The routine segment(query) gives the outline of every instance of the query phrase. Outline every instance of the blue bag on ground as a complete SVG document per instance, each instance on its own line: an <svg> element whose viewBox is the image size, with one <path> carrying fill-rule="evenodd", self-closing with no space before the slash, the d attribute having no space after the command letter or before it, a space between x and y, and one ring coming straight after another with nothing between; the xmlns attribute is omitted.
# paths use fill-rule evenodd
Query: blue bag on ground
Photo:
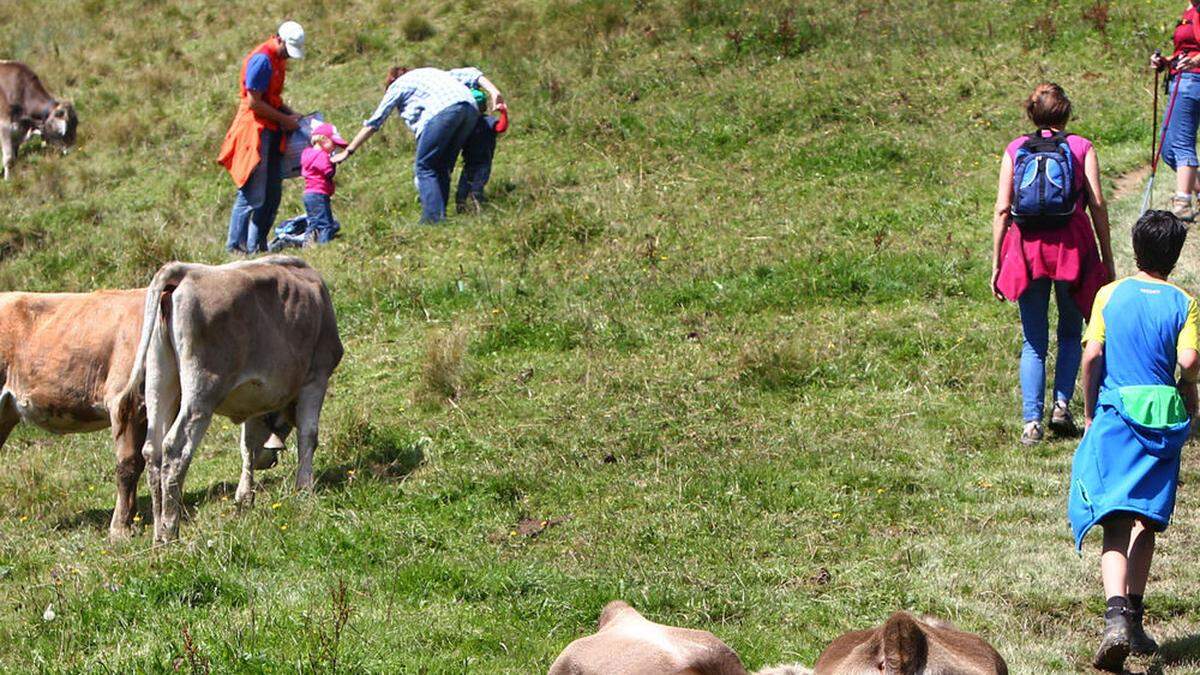
<svg viewBox="0 0 1200 675"><path fill-rule="evenodd" d="M1075 209L1079 198L1079 192L1075 186L1075 173L1077 169L1073 161L1065 132L1057 131L1045 137L1040 130L1029 136L1016 153L1013 177L1013 200L1011 211L1013 221L1022 227L1036 229L1056 228L1066 225Z"/></svg>

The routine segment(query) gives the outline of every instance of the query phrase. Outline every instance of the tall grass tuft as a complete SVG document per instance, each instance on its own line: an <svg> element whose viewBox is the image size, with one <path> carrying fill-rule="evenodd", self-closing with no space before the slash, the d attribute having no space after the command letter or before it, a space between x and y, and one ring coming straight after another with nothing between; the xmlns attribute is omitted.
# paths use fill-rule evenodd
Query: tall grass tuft
<svg viewBox="0 0 1200 675"><path fill-rule="evenodd" d="M421 373L419 397L427 401L456 401L464 394L466 365L465 360L468 344L468 335L464 328L458 327L431 335L427 344L425 359Z"/></svg>

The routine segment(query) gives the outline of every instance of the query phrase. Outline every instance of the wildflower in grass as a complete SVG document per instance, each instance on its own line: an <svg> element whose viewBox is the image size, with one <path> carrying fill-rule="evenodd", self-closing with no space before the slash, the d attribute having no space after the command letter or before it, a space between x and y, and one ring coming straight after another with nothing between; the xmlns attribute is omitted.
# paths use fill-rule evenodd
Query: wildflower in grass
<svg viewBox="0 0 1200 675"><path fill-rule="evenodd" d="M281 503L279 502L275 502L271 505L271 509L276 510L280 508L281 507Z"/></svg>

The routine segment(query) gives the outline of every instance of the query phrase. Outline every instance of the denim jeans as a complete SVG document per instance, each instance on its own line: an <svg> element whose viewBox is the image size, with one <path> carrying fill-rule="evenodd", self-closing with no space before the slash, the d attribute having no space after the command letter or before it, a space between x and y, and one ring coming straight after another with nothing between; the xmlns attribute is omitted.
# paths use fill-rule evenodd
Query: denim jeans
<svg viewBox="0 0 1200 675"><path fill-rule="evenodd" d="M1168 98L1168 103L1175 94L1175 89L1179 89L1163 139L1162 152L1162 159L1175 170L1180 166L1200 166L1196 150L1197 128L1200 123L1200 73L1182 73L1174 78Z"/></svg>
<svg viewBox="0 0 1200 675"><path fill-rule="evenodd" d="M307 230L315 239L318 243L328 243L340 228L340 224L332 216L330 196L314 192L306 192L303 196L303 202L306 210L307 222Z"/></svg>
<svg viewBox="0 0 1200 675"><path fill-rule="evenodd" d="M445 218L447 200L450 194L450 181L455 162L467 138L474 127L479 114L474 104L459 102L441 111L427 123L417 141L414 168L422 209L422 221L429 223L439 222Z"/></svg>
<svg viewBox="0 0 1200 675"><path fill-rule="evenodd" d="M1054 400L1071 401L1082 356L1081 342L1083 318L1070 295L1068 282L1040 278L1033 281L1018 300L1024 338L1020 362L1020 380L1023 402L1022 409L1024 421L1041 421L1044 409L1045 363L1049 340L1048 312L1051 284L1054 286L1058 311L1057 340L1058 355L1056 362L1054 385Z"/></svg>
<svg viewBox="0 0 1200 675"><path fill-rule="evenodd" d="M459 209L464 208L469 197L479 203L485 202L484 189L489 179L498 136L485 115L480 115L474 128L464 145L462 151L463 166L456 192L456 204Z"/></svg>
<svg viewBox="0 0 1200 675"><path fill-rule="evenodd" d="M282 189L282 154L280 150L281 131L264 129L260 136L260 162L246 182L238 191L230 217L226 247L227 251L242 250L248 252L267 251L267 239L273 225L279 206Z"/></svg>

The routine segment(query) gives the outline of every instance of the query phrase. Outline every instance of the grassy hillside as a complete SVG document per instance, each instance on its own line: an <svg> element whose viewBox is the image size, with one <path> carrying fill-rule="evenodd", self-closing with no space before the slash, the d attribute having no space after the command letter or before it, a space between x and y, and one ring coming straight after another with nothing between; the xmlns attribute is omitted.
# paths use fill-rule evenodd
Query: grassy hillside
<svg viewBox="0 0 1200 675"><path fill-rule="evenodd" d="M1075 672L1087 662L1102 612L1096 543L1074 556L1064 514L1071 441L1020 448L1016 309L989 299L990 212L1000 147L1026 127L1018 104L1041 78L1065 85L1078 113L1071 129L1095 139L1108 182L1145 161L1151 91L1142 59L1164 41L1180 4L1006 1L992 3L679 0L316 1L294 17L265 14L259 2L68 0L54 4L9 0L0 29L0 56L30 62L56 94L74 99L81 121L79 149L64 157L29 145L0 195L0 289L75 290L144 284L167 259L220 262L233 186L213 160L234 109L239 60L283 18L298 18L309 32L309 58L290 65L286 99L352 131L377 103L387 65L479 65L509 97L514 127L500 142L488 211L422 227L411 181L412 136L394 121L341 171L334 207L345 236L305 255L330 282L347 351L324 414L314 497L292 494L294 455L266 473L255 511L238 515L231 502L239 465L234 426L214 424L187 480L194 513L178 545L151 551L148 531L118 547L104 540L113 491L111 451L105 434L59 438L24 429L7 443L0 478L0 670L31 670L495 672L543 672L565 644L590 630L605 601L624 597L654 620L714 630L752 666L813 659L832 638L903 608L941 615L992 640L1016 672ZM1155 563L1148 622L1167 647L1154 672L1200 672L1195 453L1186 459L1181 503ZM289 183L280 215L301 210L299 186ZM1125 239L1135 205L1118 207L1117 239ZM1183 263L1197 269L1194 241Z"/></svg>

